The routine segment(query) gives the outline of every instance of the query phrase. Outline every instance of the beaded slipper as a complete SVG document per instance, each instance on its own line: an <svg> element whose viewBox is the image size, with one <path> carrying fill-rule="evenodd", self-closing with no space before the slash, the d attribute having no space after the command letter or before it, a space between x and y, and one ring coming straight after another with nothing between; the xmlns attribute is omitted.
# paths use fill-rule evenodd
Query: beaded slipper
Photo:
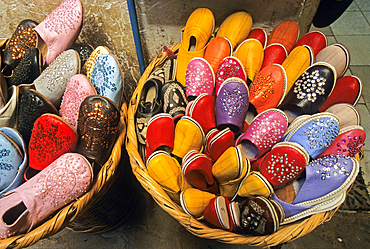
<svg viewBox="0 0 370 249"><path fill-rule="evenodd" d="M0 130L0 144L1 148L0 151L1 155L0 162L0 193L5 189L10 185L11 185L13 181L18 173L19 168L23 161L24 154L21 148L7 135ZM17 132L14 129L13 132Z"/></svg>
<svg viewBox="0 0 370 249"><path fill-rule="evenodd" d="M86 62L87 61L94 50L94 49L90 44L84 43L74 43L70 48L78 52L81 62L81 68L83 68ZM82 72L82 69L81 70Z"/></svg>
<svg viewBox="0 0 370 249"><path fill-rule="evenodd" d="M8 86L16 85L17 86L23 84L32 84L36 78L40 76L41 72L41 54L37 48L30 48L25 54L14 69L12 75L9 79L8 82Z"/></svg>
<svg viewBox="0 0 370 249"><path fill-rule="evenodd" d="M60 107L59 112L62 118L68 122L76 131L77 129L77 125L80 106L84 99L90 95L98 95L94 87L84 74L76 74L70 78L68 82L62 98L62 101Z"/></svg>
<svg viewBox="0 0 370 249"><path fill-rule="evenodd" d="M281 65L277 64L273 64L265 67L257 74L257 76L250 86L249 91L249 100L257 112L257 113L261 113L269 109L276 108L284 99L287 86L287 76L285 70Z"/></svg>
<svg viewBox="0 0 370 249"><path fill-rule="evenodd" d="M219 90L215 103L215 110L216 124L218 129L222 130L228 127L236 134L239 134L241 131L247 114L249 103L249 96L247 84L241 79L236 77L232 77L223 82Z"/></svg>
<svg viewBox="0 0 370 249"><path fill-rule="evenodd" d="M3 239L15 235L29 232L41 223L57 210L74 200L78 199L82 195L87 192L93 179L93 174L91 166L87 160L82 155L75 153L66 153L58 158L44 169L42 172L12 191L7 192L4 197L0 200L0 238Z"/></svg>
<svg viewBox="0 0 370 249"><path fill-rule="evenodd" d="M313 114L318 112L321 106L329 96L333 89L337 78L335 68L329 64L324 62L318 62L309 67L302 73L294 83L281 104L278 108L284 111L288 117L289 122L291 122L297 117L304 114Z"/></svg>
<svg viewBox="0 0 370 249"><path fill-rule="evenodd" d="M108 47L104 46L97 46L92 52L86 61L84 65L81 70L81 73L86 75L89 80L94 67L94 66L99 56L103 54L111 54L111 53Z"/></svg>
<svg viewBox="0 0 370 249"><path fill-rule="evenodd" d="M186 86L186 95L188 100L191 100L203 93L210 94L212 97L214 92L215 78L213 70L210 64L203 58L195 57L190 61L186 70L185 82Z"/></svg>
<svg viewBox="0 0 370 249"><path fill-rule="evenodd" d="M38 46L43 56L46 66L51 64L62 52L70 48L77 38L82 28L84 15L84 11L82 3L80 0L65 0L55 9L39 24L35 27L35 31L39 34Z"/></svg>
<svg viewBox="0 0 370 249"><path fill-rule="evenodd" d="M282 224L287 224L301 219L316 213L323 212L334 209L344 202L347 190L355 180L359 171L359 165L358 161L350 157L342 155L336 155L332 156L325 156L313 161L308 166L307 164L306 169L300 178L296 179L297 183L295 189L296 195L292 203L285 202L281 200L274 194L271 199L278 201L283 208L286 217ZM315 192L311 190L315 188Z"/></svg>
<svg viewBox="0 0 370 249"><path fill-rule="evenodd" d="M76 151L83 155L92 163L94 163L94 171L100 170L100 167L104 165L108 158L116 140L116 137L118 133L118 127L120 119L120 113L115 104L108 98L98 95L90 95L84 99L80 106L77 127L77 132L80 138Z"/></svg>
<svg viewBox="0 0 370 249"><path fill-rule="evenodd" d="M24 91L21 95L18 110L17 125L17 129L22 136L26 144L28 145L31 137L32 129L36 120L44 114L49 113L58 115L58 111L51 102L46 99L42 94L33 89L29 89Z"/></svg>
<svg viewBox="0 0 370 249"><path fill-rule="evenodd" d="M5 135L14 145L14 147L18 147L16 154L20 153L22 160L18 167L10 168L15 166L17 158L13 158L12 160L4 163L5 168L4 166L3 170L10 172L16 170L15 177L6 180L10 180L9 184L4 184L4 180L1 181L3 186L5 185L5 188L2 187L2 189L0 192L0 198L2 198L2 195L16 188L24 183L23 175L28 163L27 147L22 137L18 131L12 128L6 127L2 127L0 130L1 134ZM13 150L9 150L3 155L8 155L4 157L5 161L7 156L9 156L11 152L15 152ZM10 161L13 164L11 167L7 167L7 166ZM6 175L2 172L2 176Z"/></svg>
<svg viewBox="0 0 370 249"><path fill-rule="evenodd" d="M298 122L290 132L286 134L282 140L283 141L295 142L301 145L308 153L312 159L315 159L330 146L337 136L338 136L340 128L339 125L339 119L333 114L325 112L326 113L321 113L315 114Z"/></svg>
<svg viewBox="0 0 370 249"><path fill-rule="evenodd" d="M68 82L71 77L76 74L80 73L80 59L78 54L74 49L69 49L69 50L62 52L41 74L33 83L35 89L48 99L57 109L59 109L61 101L63 95Z"/></svg>
<svg viewBox="0 0 370 249"><path fill-rule="evenodd" d="M319 157L322 157L326 155L332 155L341 154L346 155L351 157L355 157L359 153L361 149L364 145L366 138L366 134L363 127L359 125L352 125L346 127L342 129L337 137L333 142Z"/></svg>
<svg viewBox="0 0 370 249"><path fill-rule="evenodd" d="M242 63L238 58L233 56L228 56L230 57L225 57L219 66L216 73L215 80L215 93L217 97L219 90L221 86L227 79L232 78L238 78L245 82L246 82L247 78L247 76Z"/></svg>
<svg viewBox="0 0 370 249"><path fill-rule="evenodd" d="M20 22L17 27L15 31L9 41L6 45L3 53L2 62L8 67L3 69L4 76L8 77L12 75L12 71L17 65L21 59L26 53L30 49L37 46L37 34L34 28L39 24L31 19L27 19Z"/></svg>
<svg viewBox="0 0 370 249"><path fill-rule="evenodd" d="M283 136L287 128L288 123L286 115L281 111L277 109L269 109L257 115L253 121L247 129L246 132L239 136L235 143L236 146L239 147L242 153L243 157L248 159L254 161L261 157L283 138Z"/></svg>
<svg viewBox="0 0 370 249"><path fill-rule="evenodd" d="M292 142L278 142L266 155L261 163L259 167L260 172L264 175L267 180L272 184L274 188L280 187L297 178L304 170L310 159L308 153L303 147L296 143Z"/></svg>
<svg viewBox="0 0 370 249"><path fill-rule="evenodd" d="M98 95L104 96L112 100L116 104L117 108L120 108L123 97L123 91L124 85L121 68L116 57L110 54L104 54L99 56L95 64L92 72L90 78L91 83L95 88Z"/></svg>
<svg viewBox="0 0 370 249"><path fill-rule="evenodd" d="M77 134L74 128L70 126L67 122L60 117L54 114L46 113L39 117L35 122L32 131L28 149L29 155L29 167L39 171L43 170L45 168L60 156L68 152L74 152L76 148L78 140Z"/></svg>

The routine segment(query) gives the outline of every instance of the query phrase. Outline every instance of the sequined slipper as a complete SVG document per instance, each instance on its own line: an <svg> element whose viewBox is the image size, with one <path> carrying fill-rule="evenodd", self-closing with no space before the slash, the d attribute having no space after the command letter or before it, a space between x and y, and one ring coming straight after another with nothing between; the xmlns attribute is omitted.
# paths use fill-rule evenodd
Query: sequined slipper
<svg viewBox="0 0 370 249"><path fill-rule="evenodd" d="M95 64L99 56L103 54L111 54L111 52L108 47L104 46L97 46L92 52L86 61L81 70L81 73L86 75L89 80L91 75Z"/></svg>
<svg viewBox="0 0 370 249"><path fill-rule="evenodd" d="M41 67L41 54L38 49L34 47L34 48L29 49L22 58L18 64L13 71L12 75L9 79L8 82L8 86L12 86L13 85L17 86L23 84L32 84L36 78L40 76L42 70Z"/></svg>
<svg viewBox="0 0 370 249"><path fill-rule="evenodd" d="M22 20L18 25L16 29L6 46L3 53L2 61L7 67L3 69L4 76L7 77L11 76L13 70L17 65L21 59L29 49L37 46L37 34L34 28L39 24L31 19Z"/></svg>
<svg viewBox="0 0 370 249"><path fill-rule="evenodd" d="M35 122L38 118L44 114L49 113L58 115L58 111L51 102L46 99L42 94L33 89L27 89L21 94L20 99L18 110L17 125L17 129L22 136L28 147L32 131L33 126Z"/></svg>
<svg viewBox="0 0 370 249"><path fill-rule="evenodd" d="M98 95L94 87L84 74L76 74L70 78L68 82L62 98L62 101L60 107L59 112L62 118L68 122L73 128L77 130L77 124L79 112L80 107L83 100L87 97L91 95Z"/></svg>
<svg viewBox="0 0 370 249"><path fill-rule="evenodd" d="M33 82L35 89L43 95L58 109L59 109L61 101L63 95L68 82L71 77L76 74L80 73L80 59L78 54L74 49L69 49L69 50L62 52L46 69L42 71L41 75Z"/></svg>
<svg viewBox="0 0 370 249"><path fill-rule="evenodd" d="M18 170L21 165L23 161L24 153L20 147L7 135L0 130L0 145L1 147L0 152L1 156L0 161L0 192L7 188L11 185L17 174Z"/></svg>
<svg viewBox="0 0 370 249"><path fill-rule="evenodd" d="M342 155L335 155L333 156L325 156L311 162L306 168L301 177L294 181L302 181L296 185L296 195L292 203L290 203L280 200L276 195L272 195L272 199L278 202L282 207L285 214L285 218L282 224L287 224L301 219L316 213L323 212L334 209L344 202L347 189L354 183L359 171L359 165L358 161L350 157ZM311 191L314 187L315 191Z"/></svg>
<svg viewBox="0 0 370 249"><path fill-rule="evenodd" d="M38 46L41 52L46 66L50 65L62 52L70 48L77 38L82 28L84 14L83 3L79 0L65 0L56 8L39 24L35 27L35 31L39 34Z"/></svg>
<svg viewBox="0 0 370 249"><path fill-rule="evenodd" d="M113 101L116 104L117 108L120 108L122 101L123 97L124 85L121 68L117 59L114 55L108 54L104 54L99 56L94 66L92 73L90 77L90 81L95 88L98 94L106 97Z"/></svg>
<svg viewBox="0 0 370 249"><path fill-rule="evenodd" d="M12 128L6 127L0 128L0 132L9 138L14 145L14 146L19 148L19 152L22 157L22 160L18 166L13 168L12 167L15 166L17 160L14 156L11 161L5 159L8 156L10 156L10 154L13 150L4 151L6 156L4 158L5 161L3 165L6 166L2 169L6 172L0 175L4 177L8 173L14 170L17 171L13 179L7 179L8 181L10 180L9 184L4 188L0 191L0 198L2 198L2 195L18 187L24 183L23 175L26 168L28 164L28 154L27 147L20 133L16 130ZM3 186L5 181L1 180ZM7 149L5 147L2 149ZM10 164L11 163L10 167L8 167Z"/></svg>
<svg viewBox="0 0 370 249"><path fill-rule="evenodd" d="M28 149L29 155L29 167L39 171L44 169L55 160L62 155L68 152L74 152L77 146L78 138L76 131L64 120L58 115L46 113L39 117L35 122L32 131Z"/></svg>
<svg viewBox="0 0 370 249"><path fill-rule="evenodd" d="M116 140L116 137L118 133L118 127L120 119L120 112L114 103L108 98L98 95L92 95L85 98L81 104L77 124L77 131L80 138L77 148L77 151L83 155L92 163L94 163L94 171L100 170L100 167L104 165L108 158Z"/></svg>
<svg viewBox="0 0 370 249"><path fill-rule="evenodd" d="M86 43L75 43L69 48L76 50L74 51L78 52L81 62L81 68L83 68L86 62L94 50L94 49L90 44Z"/></svg>
<svg viewBox="0 0 370 249"><path fill-rule="evenodd" d="M11 236L28 232L43 222L52 214L59 209L72 201L77 199L89 190L93 178L93 174L91 166L87 160L82 155L75 153L66 153L58 158L42 171L42 172L12 191L7 192L4 197L0 200L0 238L4 239Z"/></svg>

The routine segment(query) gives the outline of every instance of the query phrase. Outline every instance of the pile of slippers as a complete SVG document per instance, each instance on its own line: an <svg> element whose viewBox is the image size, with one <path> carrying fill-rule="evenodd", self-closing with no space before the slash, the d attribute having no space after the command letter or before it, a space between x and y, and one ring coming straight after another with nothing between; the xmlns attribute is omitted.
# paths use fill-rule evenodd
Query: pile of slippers
<svg viewBox="0 0 370 249"><path fill-rule="evenodd" d="M212 226L239 233L262 235L274 233L282 225L294 222L315 214L336 208L344 201L347 189L352 185L359 171L359 163L355 158L364 144L366 137L356 106L362 93L362 82L359 77L345 74L350 62L349 50L342 44L327 44L326 36L321 31L312 31L300 37L298 24L290 20L284 21L275 27L270 34L260 28L252 28L253 22L251 15L243 11L234 13L227 17L215 31L215 21L212 11L206 8L198 8L190 15L181 33L181 41L178 52L168 57L164 64L154 68L142 88L135 121L139 144L143 149L148 173L187 214Z"/></svg>

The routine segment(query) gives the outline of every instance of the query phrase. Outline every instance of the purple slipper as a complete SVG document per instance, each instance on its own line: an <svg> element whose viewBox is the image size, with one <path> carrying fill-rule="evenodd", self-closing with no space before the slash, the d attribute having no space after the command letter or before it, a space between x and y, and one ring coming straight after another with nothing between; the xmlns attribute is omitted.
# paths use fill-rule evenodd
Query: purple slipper
<svg viewBox="0 0 370 249"><path fill-rule="evenodd" d="M246 82L236 77L232 77L223 82L219 90L216 100L215 106L216 124L218 129L222 130L228 127L236 134L240 133L242 129L243 123L247 113L249 105L249 91Z"/></svg>
<svg viewBox="0 0 370 249"><path fill-rule="evenodd" d="M271 198L279 203L280 203L283 208L286 217L282 224L290 223L319 212L324 212L338 207L345 199L347 189L348 189L355 180L359 171L359 165L358 161L348 156L338 154L338 155L325 156L313 161L308 165L300 177L293 182L293 185L297 194L295 198L291 204L283 201L274 194Z"/></svg>

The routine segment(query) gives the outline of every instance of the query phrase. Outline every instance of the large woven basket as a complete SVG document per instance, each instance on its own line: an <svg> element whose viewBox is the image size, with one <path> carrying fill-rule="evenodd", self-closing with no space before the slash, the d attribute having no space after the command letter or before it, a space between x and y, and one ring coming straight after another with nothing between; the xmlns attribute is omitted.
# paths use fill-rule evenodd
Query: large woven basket
<svg viewBox="0 0 370 249"><path fill-rule="evenodd" d="M123 222L127 218L133 207L133 198L129 190L129 185L125 180L126 174L130 172L128 157L123 145L126 138L127 122L127 101L124 102L120 110L121 115L118 132L118 136L109 158L95 177L92 186L88 192L68 205L64 207L42 224L34 229L27 233L5 239L0 241L0 247L5 248L23 248L34 244L40 240L52 236L67 227L75 232L98 233L106 232L115 228Z"/></svg>
<svg viewBox="0 0 370 249"><path fill-rule="evenodd" d="M214 239L224 243L235 244L242 244L264 248L275 246L294 240L311 232L318 226L330 220L336 212L338 208L330 211L313 215L299 222L281 226L278 231L270 235L262 236L250 236L226 231L221 229L211 228L198 220L187 214L183 211L182 207L175 203L157 182L149 176L142 158L146 157L139 152L140 148L138 147L137 136L135 129L135 114L139 103L141 90L143 86L153 69L162 65L164 61L168 58L167 54L164 52L158 55L148 66L142 76L128 106L128 117L127 140L126 148L129 155L133 173L147 192L149 192L158 205L178 221L191 233L202 238L210 239ZM180 45L179 43L172 46L169 50L177 51ZM360 155L356 159L360 161Z"/></svg>

